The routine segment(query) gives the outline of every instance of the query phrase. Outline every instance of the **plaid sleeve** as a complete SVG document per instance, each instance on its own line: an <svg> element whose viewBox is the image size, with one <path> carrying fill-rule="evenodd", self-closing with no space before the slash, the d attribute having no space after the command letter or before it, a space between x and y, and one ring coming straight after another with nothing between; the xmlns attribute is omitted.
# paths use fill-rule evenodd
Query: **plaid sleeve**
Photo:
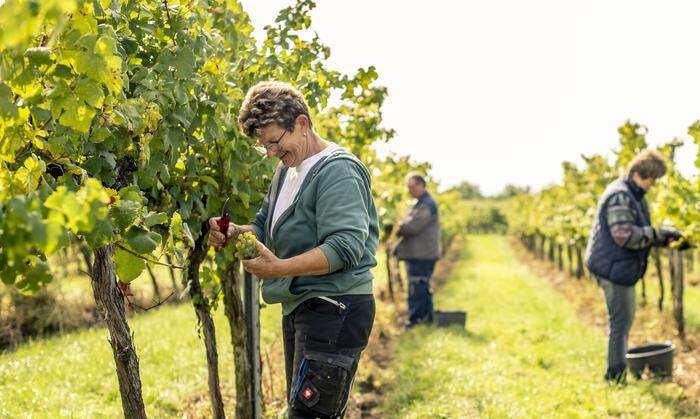
<svg viewBox="0 0 700 419"><path fill-rule="evenodd" d="M636 225L636 214L631 202L631 198L623 192L618 192L609 199L606 211L606 216L611 235L616 243L623 247L631 249L641 249L649 247L657 243L660 236L654 227L650 226L640 227Z"/></svg>

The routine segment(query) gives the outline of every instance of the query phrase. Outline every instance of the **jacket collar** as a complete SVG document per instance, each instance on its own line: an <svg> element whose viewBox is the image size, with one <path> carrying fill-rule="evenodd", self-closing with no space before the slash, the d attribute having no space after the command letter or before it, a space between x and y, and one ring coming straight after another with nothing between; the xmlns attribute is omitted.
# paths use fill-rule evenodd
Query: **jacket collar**
<svg viewBox="0 0 700 419"><path fill-rule="evenodd" d="M635 183L632 179L628 178L623 181L625 182L636 199L641 200L645 195L646 191Z"/></svg>
<svg viewBox="0 0 700 419"><path fill-rule="evenodd" d="M431 196L427 190L417 199L416 204L421 203L430 198L430 196Z"/></svg>
<svg viewBox="0 0 700 419"><path fill-rule="evenodd" d="M340 159L349 159L355 161L362 167L364 167L355 156L350 153L343 147L338 147L330 154L322 158L314 164L305 178L302 183L290 206L281 214L274 226L270 232L269 237L274 237L276 232L283 223L290 215L293 212L299 197L308 185L320 171L324 167L332 161ZM272 220L272 216L278 196L276 196L273 202L270 202L270 206L268 212L267 228L269 229ZM289 169L288 167L284 166L280 162L281 168L281 173L277 189L279 191ZM365 169L365 175L369 183L369 176Z"/></svg>

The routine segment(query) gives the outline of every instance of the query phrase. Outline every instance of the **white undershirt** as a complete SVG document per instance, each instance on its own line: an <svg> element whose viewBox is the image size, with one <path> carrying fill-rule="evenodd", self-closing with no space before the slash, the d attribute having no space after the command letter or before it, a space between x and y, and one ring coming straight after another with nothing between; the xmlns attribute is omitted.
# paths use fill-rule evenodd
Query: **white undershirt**
<svg viewBox="0 0 700 419"><path fill-rule="evenodd" d="M335 150L340 147L336 144L331 142L327 147L318 153L311 156L306 159L297 167L291 167L288 169L276 201L271 226L271 231L273 230L279 218L292 204L305 178L313 166L321 159L329 155Z"/></svg>

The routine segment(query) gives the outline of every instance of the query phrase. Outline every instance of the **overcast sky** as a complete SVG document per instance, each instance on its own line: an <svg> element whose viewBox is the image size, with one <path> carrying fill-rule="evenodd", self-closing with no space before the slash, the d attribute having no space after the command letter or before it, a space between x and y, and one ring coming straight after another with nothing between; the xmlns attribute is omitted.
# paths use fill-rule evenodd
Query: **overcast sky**
<svg viewBox="0 0 700 419"><path fill-rule="evenodd" d="M433 175L446 186L465 180L479 184L485 193L496 193L507 183L528 184L536 188L560 180L563 160L579 161L580 154L604 153L609 156L618 139L616 128L629 118L649 126L648 140L654 145L679 135L689 144L680 151L679 164L686 175L694 173L695 147L685 131L700 115L700 1L585 1L503 0L463 1L317 0L312 27L332 50L330 66L346 73L370 65L376 66L382 83L388 87L390 96L384 107L385 124L398 132L389 149L433 164ZM256 28L271 22L280 8L293 4L293 0L242 0Z"/></svg>

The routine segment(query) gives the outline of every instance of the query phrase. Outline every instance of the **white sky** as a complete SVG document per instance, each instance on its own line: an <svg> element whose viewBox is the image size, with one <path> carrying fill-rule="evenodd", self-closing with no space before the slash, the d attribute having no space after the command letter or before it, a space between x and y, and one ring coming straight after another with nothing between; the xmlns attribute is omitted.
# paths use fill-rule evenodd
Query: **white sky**
<svg viewBox="0 0 700 419"><path fill-rule="evenodd" d="M685 131L700 115L700 1L643 1L487 0L479 1L317 0L312 26L332 52L330 66L346 73L361 67L376 65L381 84L388 86L390 96L384 107L385 125L397 130L397 137L387 146L392 150L433 164L433 175L447 186L466 180L480 185L485 193L496 193L507 183L528 184L536 188L560 180L562 160L580 161L580 154L604 153L609 156L618 139L616 128L629 118L649 126L648 141L654 145L679 135L688 145L679 151L679 166L686 175L694 174L695 147ZM294 0L242 0L256 28L272 22L278 10L292 4Z"/></svg>

